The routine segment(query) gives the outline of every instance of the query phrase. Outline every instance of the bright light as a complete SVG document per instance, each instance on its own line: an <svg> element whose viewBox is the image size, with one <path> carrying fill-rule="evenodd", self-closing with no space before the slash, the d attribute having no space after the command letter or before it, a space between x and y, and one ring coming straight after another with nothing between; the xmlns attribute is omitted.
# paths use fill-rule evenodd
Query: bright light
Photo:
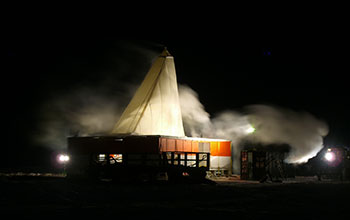
<svg viewBox="0 0 350 220"><path fill-rule="evenodd" d="M68 155L62 154L58 156L58 160L60 163L64 163L68 162L70 158L69 157Z"/></svg>
<svg viewBox="0 0 350 220"><path fill-rule="evenodd" d="M335 156L333 152L329 152L325 153L324 157L327 161L331 162L335 160Z"/></svg>
<svg viewBox="0 0 350 220"><path fill-rule="evenodd" d="M252 126L251 126L246 130L248 134L254 133L256 129Z"/></svg>

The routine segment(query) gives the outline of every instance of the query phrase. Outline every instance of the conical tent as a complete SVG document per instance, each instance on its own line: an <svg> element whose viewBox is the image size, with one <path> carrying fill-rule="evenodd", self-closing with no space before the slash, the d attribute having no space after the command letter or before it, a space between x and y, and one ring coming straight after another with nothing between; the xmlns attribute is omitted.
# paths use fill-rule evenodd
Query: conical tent
<svg viewBox="0 0 350 220"><path fill-rule="evenodd" d="M184 131L180 106L179 101L178 90L174 60L166 48L153 64L131 101L123 113L121 117L115 126L112 132L114 134L128 134L153 135L184 136Z"/></svg>

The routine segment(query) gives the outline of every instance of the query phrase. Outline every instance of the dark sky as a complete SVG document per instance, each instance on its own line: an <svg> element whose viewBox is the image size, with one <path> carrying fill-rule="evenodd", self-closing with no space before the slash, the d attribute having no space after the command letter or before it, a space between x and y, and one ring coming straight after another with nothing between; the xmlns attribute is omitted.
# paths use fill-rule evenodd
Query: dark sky
<svg viewBox="0 0 350 220"><path fill-rule="evenodd" d="M22 145L30 145L28 141L29 131L35 130L41 104L79 86L99 87L105 83L110 88L119 81L139 82L146 73L151 57L162 50L163 45L167 46L175 61L179 83L188 85L197 92L207 111L212 115L226 109L240 110L245 106L251 104L269 104L290 108L297 111L306 111L328 122L330 129L330 133L326 140L330 144L350 144L349 134L350 134L349 115L350 107L348 95L349 85L348 75L349 49L345 42L337 38L304 37L282 39L278 41L261 39L257 36L250 38L240 38L204 39L200 38L182 39L123 40L114 38L98 38L68 37L62 38L32 36L10 38L5 43L7 68L3 73L2 92L5 114L4 118L6 123L5 130L7 146Z"/></svg>

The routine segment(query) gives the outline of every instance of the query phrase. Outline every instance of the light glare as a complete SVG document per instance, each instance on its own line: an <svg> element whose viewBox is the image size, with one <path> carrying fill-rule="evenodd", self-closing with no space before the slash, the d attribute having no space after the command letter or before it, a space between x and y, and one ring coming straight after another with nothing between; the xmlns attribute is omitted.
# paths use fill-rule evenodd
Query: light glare
<svg viewBox="0 0 350 220"><path fill-rule="evenodd" d="M64 163L68 162L69 160L70 159L68 155L66 155L62 154L61 156L60 154L58 158L59 162Z"/></svg>
<svg viewBox="0 0 350 220"><path fill-rule="evenodd" d="M251 126L247 129L247 133L249 133L250 134L255 132L255 128Z"/></svg>
<svg viewBox="0 0 350 220"><path fill-rule="evenodd" d="M335 158L335 157L334 153L330 152L327 152L324 157L325 157L326 160L330 162L334 160Z"/></svg>

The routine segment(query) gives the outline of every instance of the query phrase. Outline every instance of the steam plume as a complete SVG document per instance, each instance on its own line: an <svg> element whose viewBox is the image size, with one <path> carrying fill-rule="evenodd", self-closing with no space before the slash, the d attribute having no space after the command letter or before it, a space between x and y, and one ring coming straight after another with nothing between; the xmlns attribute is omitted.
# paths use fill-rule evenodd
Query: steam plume
<svg viewBox="0 0 350 220"><path fill-rule="evenodd" d="M95 91L88 89L80 89L55 99L45 104L42 108L42 115L41 122L39 126L39 135L35 137L35 141L40 144L51 148L55 150L63 150L67 148L66 141L67 137L76 135L83 136L97 134L109 133L113 127L115 122L121 114L121 111L124 106L123 98L109 95L101 91ZM128 96L125 94L124 98Z"/></svg>
<svg viewBox="0 0 350 220"><path fill-rule="evenodd" d="M161 45L150 45L141 47L132 42L122 41L109 44L110 51L108 55L111 59L106 60L106 69L96 70L94 65L91 66L87 65L85 69L91 69L96 71L86 73L78 72L77 75L81 74L82 78L78 85L67 85L66 93L57 92L41 106L40 114L37 131L33 138L35 143L56 150L65 150L67 146L67 137L77 135L82 136L89 135L110 133L114 125L130 100L138 85L144 76L143 74L148 70L153 60L159 55L155 49ZM98 81L90 83L92 80L84 81L85 77L89 78L89 74L95 76L97 71L100 76ZM133 59L139 65L130 65L129 59Z"/></svg>
<svg viewBox="0 0 350 220"><path fill-rule="evenodd" d="M291 150L285 161L289 163L296 163L305 162L310 158L316 155L319 150L323 147L323 137L327 135L328 131L328 127L326 123L316 118L308 112L299 112L274 106L260 105L252 105L245 107L246 111L243 113L232 111L225 111L212 118L205 110L203 106L198 99L198 94L187 86L179 86L179 92L185 130L186 134L192 136L198 136L199 134L203 136L217 138L224 138L232 140L234 161L234 172L239 172L240 142L247 139L251 142L266 144L290 144ZM253 133L249 132L252 125L257 130Z"/></svg>
<svg viewBox="0 0 350 220"><path fill-rule="evenodd" d="M185 85L179 85L179 95L181 110L183 121L185 131L187 136L198 137L203 136L208 130L212 130L211 128L212 126L209 113L205 111L204 106L200 102L197 93L189 87Z"/></svg>
<svg viewBox="0 0 350 220"><path fill-rule="evenodd" d="M285 162L294 163L306 162L310 158L316 155L319 150L323 147L323 137L328 134L328 127L326 123L316 118L308 112L297 112L290 110L276 107L261 105L253 105L247 107L249 117L251 122L256 128L256 132L251 136L251 140L267 144L278 143L288 143L291 147L291 151Z"/></svg>

